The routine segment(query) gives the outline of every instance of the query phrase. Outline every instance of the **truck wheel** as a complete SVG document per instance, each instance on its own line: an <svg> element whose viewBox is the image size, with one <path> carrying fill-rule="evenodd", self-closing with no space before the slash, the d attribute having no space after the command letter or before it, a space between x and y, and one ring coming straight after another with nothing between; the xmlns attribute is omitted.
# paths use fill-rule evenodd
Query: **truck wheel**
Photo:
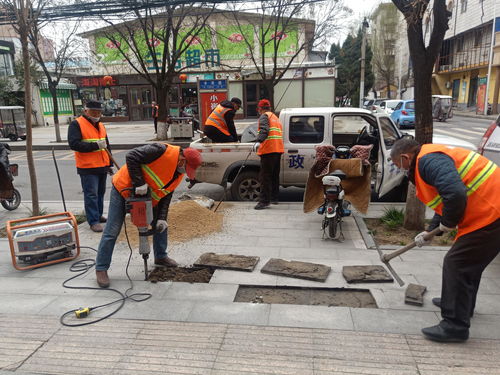
<svg viewBox="0 0 500 375"><path fill-rule="evenodd" d="M257 201L260 195L259 171L244 171L240 173L232 183L231 188L231 193L233 200L238 201Z"/></svg>

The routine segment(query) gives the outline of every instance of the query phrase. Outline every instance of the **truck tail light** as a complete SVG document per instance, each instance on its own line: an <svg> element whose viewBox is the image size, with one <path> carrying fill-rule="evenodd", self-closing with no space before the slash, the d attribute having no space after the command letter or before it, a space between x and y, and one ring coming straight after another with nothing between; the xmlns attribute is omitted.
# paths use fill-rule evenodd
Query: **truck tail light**
<svg viewBox="0 0 500 375"><path fill-rule="evenodd" d="M494 131L497 126L497 123L494 121L488 128L484 135L483 136L478 147L478 152L482 155L484 152L484 148L489 138Z"/></svg>
<svg viewBox="0 0 500 375"><path fill-rule="evenodd" d="M402 112L403 115L407 116L408 114L408 112L404 110Z"/></svg>

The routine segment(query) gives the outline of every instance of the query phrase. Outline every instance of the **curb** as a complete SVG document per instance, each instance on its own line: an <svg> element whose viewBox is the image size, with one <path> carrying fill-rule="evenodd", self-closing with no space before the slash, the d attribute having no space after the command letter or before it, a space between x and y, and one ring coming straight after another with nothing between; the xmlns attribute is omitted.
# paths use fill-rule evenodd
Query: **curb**
<svg viewBox="0 0 500 375"><path fill-rule="evenodd" d="M356 223L367 248L370 249L376 249L376 244L368 229L364 220L361 216L355 215L354 214L354 219Z"/></svg>
<svg viewBox="0 0 500 375"><path fill-rule="evenodd" d="M495 120L497 116L495 115L477 115L473 113L456 113L456 111L453 115L453 117L464 117L480 119L492 120L493 121Z"/></svg>
<svg viewBox="0 0 500 375"><path fill-rule="evenodd" d="M354 219L357 225L363 239L368 250L376 250L377 248L375 241L364 221L363 217L357 215L353 215ZM425 246L421 248L422 250L439 251L448 251L450 248L450 246ZM385 244L381 244L383 245L379 245L379 249L384 250L396 250L401 248L401 246Z"/></svg>
<svg viewBox="0 0 500 375"><path fill-rule="evenodd" d="M68 144L64 143L60 143L56 144L47 144L33 145L32 147L33 151L51 151L52 149L57 150L64 150L71 151ZM144 142L142 143L114 144L111 144L112 150L126 150L130 149L154 142ZM157 141L160 142L168 142L169 144L184 147L188 147L192 141ZM12 151L26 151L26 145L13 145L9 143L9 145Z"/></svg>

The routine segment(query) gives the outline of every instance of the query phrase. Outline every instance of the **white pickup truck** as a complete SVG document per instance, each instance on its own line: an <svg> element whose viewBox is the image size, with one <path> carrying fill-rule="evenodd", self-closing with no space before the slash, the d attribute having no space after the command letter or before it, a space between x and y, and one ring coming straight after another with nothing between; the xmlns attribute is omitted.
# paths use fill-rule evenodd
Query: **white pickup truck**
<svg viewBox="0 0 500 375"><path fill-rule="evenodd" d="M304 187L311 167L314 163L316 145L352 146L368 134L376 144L370 160L374 178L373 185L375 192L379 197L388 196L395 200L405 199L405 194L407 183L405 178L390 160L390 149L394 142L404 136L386 114L373 114L368 110L353 108L320 107L316 108L291 108L282 110L279 117L283 127L284 146L285 150L282 160L280 183L283 187L293 186ZM242 143L212 143L205 137L191 143L190 147L196 148L202 153L203 163L197 171L197 181L218 184L225 187L227 183L231 183L230 189L233 200L256 200L260 192L258 177L260 166L260 159L255 153L251 152L256 133L256 124L246 128L242 136ZM435 142L476 150L474 144L454 138L440 136ZM242 165L244 166L238 176L236 176Z"/></svg>

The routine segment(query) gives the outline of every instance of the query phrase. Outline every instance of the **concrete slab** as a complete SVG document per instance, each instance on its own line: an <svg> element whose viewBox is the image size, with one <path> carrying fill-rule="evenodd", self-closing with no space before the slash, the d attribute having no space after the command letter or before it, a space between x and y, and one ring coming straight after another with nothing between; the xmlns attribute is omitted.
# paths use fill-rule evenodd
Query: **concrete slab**
<svg viewBox="0 0 500 375"><path fill-rule="evenodd" d="M350 308L346 307L307 306L294 306L273 304L271 308L269 319L269 325L274 326L280 326L318 328L339 329L350 330L354 329L354 327L350 312Z"/></svg>
<svg viewBox="0 0 500 375"><path fill-rule="evenodd" d="M343 266L342 272L344 277L348 283L371 282L393 282L393 279L383 266L373 265L368 266Z"/></svg>
<svg viewBox="0 0 500 375"><path fill-rule="evenodd" d="M58 296L48 295L20 294L0 294L0 313L10 313L14 312L20 314L35 314L39 313L42 309L53 302Z"/></svg>
<svg viewBox="0 0 500 375"><path fill-rule="evenodd" d="M187 319L189 322L207 322L218 323L241 324L267 325L268 323L270 309L270 305L263 304L241 303L230 303L210 302L204 301L196 304L193 308Z"/></svg>
<svg viewBox="0 0 500 375"><path fill-rule="evenodd" d="M260 257L229 254L204 253L194 262L194 266L209 267L219 269L233 270L240 271L252 272L259 261Z"/></svg>
<svg viewBox="0 0 500 375"><path fill-rule="evenodd" d="M165 293L161 295L161 299L169 300L202 301L209 301L232 302L239 286L235 284L218 284L214 283L210 284L194 284L178 282L174 282L171 286Z"/></svg>
<svg viewBox="0 0 500 375"><path fill-rule="evenodd" d="M288 261L281 259L271 258L261 270L262 273L284 276L315 281L324 282L331 270L331 267L320 264L292 261Z"/></svg>
<svg viewBox="0 0 500 375"><path fill-rule="evenodd" d="M354 324L355 330L373 332L397 333L412 334L420 334L422 328L438 324L439 320L435 313L423 311L402 311L386 309L361 309L351 308L351 312Z"/></svg>

